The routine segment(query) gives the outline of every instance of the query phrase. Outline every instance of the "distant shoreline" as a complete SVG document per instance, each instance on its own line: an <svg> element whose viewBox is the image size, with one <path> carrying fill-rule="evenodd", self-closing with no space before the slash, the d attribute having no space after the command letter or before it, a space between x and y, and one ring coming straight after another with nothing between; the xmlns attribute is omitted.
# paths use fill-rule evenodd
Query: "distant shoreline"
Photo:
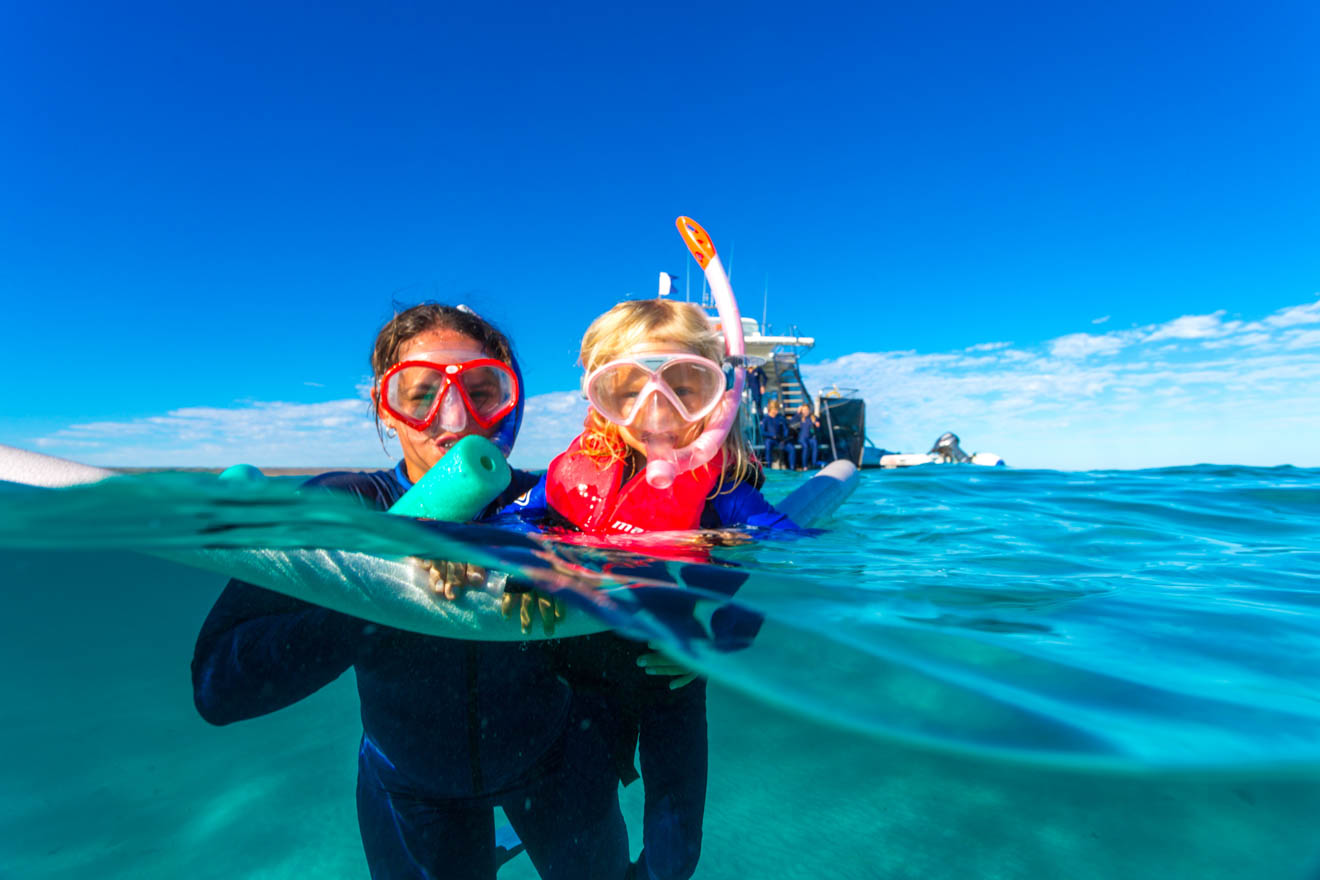
<svg viewBox="0 0 1320 880"><path fill-rule="evenodd" d="M379 466L374 467L348 466L324 466L322 467L262 467L258 468L267 476L309 476L332 472L346 471L355 472L360 471L381 470ZM129 474L155 473L168 471L175 472L206 473L218 474L225 470L225 467L172 467L168 466L156 467L125 467L111 466L107 468L120 473Z"/></svg>

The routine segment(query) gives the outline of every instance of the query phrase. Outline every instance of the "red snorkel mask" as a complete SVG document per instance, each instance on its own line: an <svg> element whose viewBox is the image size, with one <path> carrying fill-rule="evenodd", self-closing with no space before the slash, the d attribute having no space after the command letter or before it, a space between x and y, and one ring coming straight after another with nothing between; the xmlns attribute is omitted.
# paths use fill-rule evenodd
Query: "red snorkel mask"
<svg viewBox="0 0 1320 880"><path fill-rule="evenodd" d="M516 408L520 392L518 380L513 370L501 361L490 358L471 358L471 352L432 351L416 354L388 369L380 380L377 398L381 410L405 425L419 431L426 431L438 422L443 430L458 433L467 428L469 417L482 431L488 431Z"/></svg>

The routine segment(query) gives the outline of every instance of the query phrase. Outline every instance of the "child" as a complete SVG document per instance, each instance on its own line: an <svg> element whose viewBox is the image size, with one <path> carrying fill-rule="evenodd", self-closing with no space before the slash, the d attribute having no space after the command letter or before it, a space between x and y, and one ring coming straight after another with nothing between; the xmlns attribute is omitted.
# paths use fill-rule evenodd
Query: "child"
<svg viewBox="0 0 1320 880"><path fill-rule="evenodd" d="M550 520L594 535L740 526L795 529L795 525L772 507L756 489L761 475L736 418L711 459L698 464L689 453L696 440L726 421L724 406L731 406L724 344L696 305L665 300L623 302L595 320L582 339L581 360L586 370L584 389L591 404L582 434L550 465L544 485ZM635 869L637 877L682 880L694 872L700 851L707 768L705 682L687 677L667 681L642 674L671 675L681 671L648 648L611 633L561 642L566 676L577 691L598 690L611 708L603 723L617 743L623 782L637 777L632 767L633 749L638 748L645 790L644 847ZM648 478L648 465L665 462L672 482Z"/></svg>

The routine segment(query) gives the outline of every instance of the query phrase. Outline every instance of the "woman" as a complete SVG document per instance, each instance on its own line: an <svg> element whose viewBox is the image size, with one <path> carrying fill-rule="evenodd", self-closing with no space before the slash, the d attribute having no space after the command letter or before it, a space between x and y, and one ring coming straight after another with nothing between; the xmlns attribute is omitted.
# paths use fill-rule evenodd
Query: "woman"
<svg viewBox="0 0 1320 880"><path fill-rule="evenodd" d="M679 470L671 485L659 489L648 477L648 465L658 458L683 461L682 455L712 424L727 395L724 345L698 307L665 299L623 302L595 320L582 339L581 360L586 372L583 386L591 403L583 432L549 467L539 508L534 503L525 514L591 534L610 535L747 525L769 528L797 528L765 500L756 488L760 472L736 422L720 441L714 459ZM705 683L644 646L611 634L563 640L559 648L569 679L580 692L599 691L610 706L600 725L613 733L623 782L634 780L633 749L638 748L645 791L644 847L635 869L639 878L682 880L693 875L700 852L707 772ZM714 633L717 640L744 646L760 624L732 614L730 632Z"/></svg>
<svg viewBox="0 0 1320 880"><path fill-rule="evenodd" d="M207 722L225 724L275 711L313 693L352 667L356 672L363 724L357 791L358 818L368 864L373 878L494 878L496 866L493 807L502 807L543 878L620 878L628 869L627 841L607 745L587 720L602 714L553 673L544 642L503 643L444 640L383 627L232 580L202 625L192 666L196 706ZM508 453L520 425L522 397L518 372L509 342L495 327L464 308L425 303L400 313L379 332L371 357L377 422L397 434L405 456L392 471L326 474L308 481L307 487L352 493L371 506L386 510L463 436L481 432ZM489 516L537 483L534 475L514 470L512 484L480 517ZM447 580L443 590L452 598L455 584Z"/></svg>
<svg viewBox="0 0 1320 880"><path fill-rule="evenodd" d="M768 403L761 424L762 435L764 442L764 456L763 463L765 467L770 468L775 467L778 452L786 449L789 435L789 430L787 421L781 412L778 400L773 397Z"/></svg>

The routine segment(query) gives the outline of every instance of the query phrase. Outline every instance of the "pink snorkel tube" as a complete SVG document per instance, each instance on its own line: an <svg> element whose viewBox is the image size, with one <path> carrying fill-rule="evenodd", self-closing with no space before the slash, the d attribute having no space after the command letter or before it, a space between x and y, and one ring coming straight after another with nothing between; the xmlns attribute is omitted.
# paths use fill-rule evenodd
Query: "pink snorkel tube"
<svg viewBox="0 0 1320 880"><path fill-rule="evenodd" d="M734 365L733 386L725 392L719 404L709 417L708 426L696 440L681 449L668 450L660 457L648 454L646 478L651 486L662 489L669 488L680 473L702 467L716 456L734 424L739 408L745 381L745 347L740 314L729 280L710 237L697 222L686 216L681 216L675 221L678 230L693 256L702 267L711 289L724 334L727 355Z"/></svg>

